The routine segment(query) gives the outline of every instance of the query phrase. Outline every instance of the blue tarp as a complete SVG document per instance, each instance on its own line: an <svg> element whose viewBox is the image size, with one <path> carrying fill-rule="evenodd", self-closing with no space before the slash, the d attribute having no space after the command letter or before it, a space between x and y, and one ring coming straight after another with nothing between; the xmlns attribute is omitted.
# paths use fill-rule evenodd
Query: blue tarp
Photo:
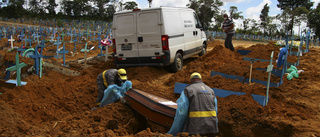
<svg viewBox="0 0 320 137"><path fill-rule="evenodd" d="M210 76L220 75L221 76L225 78L232 79L238 79L240 83L241 82L245 79L245 77L239 76L228 74L223 73L214 71L211 71L211 75Z"/></svg>
<svg viewBox="0 0 320 137"><path fill-rule="evenodd" d="M119 87L119 86L115 84L113 85L109 85L107 89L104 92L104 96L101 102L100 107L102 107L109 104L113 103L118 100L121 98L119 97L123 97L125 92L129 90L131 87L132 89L132 85L131 81L127 81L124 83Z"/></svg>
<svg viewBox="0 0 320 137"><path fill-rule="evenodd" d="M211 71L211 76L219 75L225 78L234 79L238 79L240 83L241 82L249 83L249 78L244 78L246 77L239 76L228 74L223 73L214 71ZM266 81L254 79L251 79L251 82L262 84L266 86L267 86L267 83L269 82ZM276 83L270 82L270 85L268 86L272 87L276 87L280 86L280 83Z"/></svg>
<svg viewBox="0 0 320 137"><path fill-rule="evenodd" d="M219 89L215 88L211 88L214 90L216 96L221 97L226 97L232 95L244 95L247 93L242 92L238 92L227 90ZM254 100L258 102L260 105L264 106L266 105L265 102L266 97L261 95L251 94ZM176 82L175 84L174 93L176 93L180 94L188 84L182 83L180 83Z"/></svg>
<svg viewBox="0 0 320 137"><path fill-rule="evenodd" d="M175 116L174 121L168 133L169 134L175 135L181 132L182 132L183 128L188 116L189 102L188 98L184 95L184 92L180 91L182 92L179 98L176 102L178 105Z"/></svg>
<svg viewBox="0 0 320 137"><path fill-rule="evenodd" d="M284 47L282 48L281 48L278 58L277 64L277 68L279 68L283 65L285 58L286 53L289 52L286 50L288 49Z"/></svg>
<svg viewBox="0 0 320 137"><path fill-rule="evenodd" d="M237 50L237 53L244 55L246 55L250 53L251 52L253 51L249 50Z"/></svg>

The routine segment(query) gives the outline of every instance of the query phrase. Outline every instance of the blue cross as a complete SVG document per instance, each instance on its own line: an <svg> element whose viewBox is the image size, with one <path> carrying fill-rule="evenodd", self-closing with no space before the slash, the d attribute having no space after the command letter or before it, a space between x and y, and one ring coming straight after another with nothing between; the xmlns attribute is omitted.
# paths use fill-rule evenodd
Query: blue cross
<svg viewBox="0 0 320 137"><path fill-rule="evenodd" d="M20 51L22 57L24 51L28 50L25 48L23 48L23 44L22 43L21 48L18 48L17 51Z"/></svg>
<svg viewBox="0 0 320 137"><path fill-rule="evenodd" d="M7 38L8 40L8 45L10 45L10 43L9 39L11 39L11 36L9 34Z"/></svg>
<svg viewBox="0 0 320 137"><path fill-rule="evenodd" d="M23 41L25 39L23 37L25 36L23 31L21 31L20 37L22 38L19 40Z"/></svg>
<svg viewBox="0 0 320 137"><path fill-rule="evenodd" d="M76 51L76 47L77 39L74 39L73 42L75 43L74 46L74 54Z"/></svg>
<svg viewBox="0 0 320 137"><path fill-rule="evenodd" d="M37 40L39 46L39 37L40 37L37 33L35 36L35 37Z"/></svg>
<svg viewBox="0 0 320 137"><path fill-rule="evenodd" d="M50 42L54 42L54 40L52 40L56 37L52 36L49 38L51 38ZM53 35L54 35L54 34L53 33Z"/></svg>
<svg viewBox="0 0 320 137"><path fill-rule="evenodd" d="M1 31L1 28L0 31L0 41L2 37L3 36L4 36Z"/></svg>
<svg viewBox="0 0 320 137"><path fill-rule="evenodd" d="M36 74L39 75L40 62L40 58L44 58L43 57L37 50L39 46L36 46L35 53L34 55L30 55L30 58L34 58L35 59L34 62L35 63L34 66L36 70Z"/></svg>
<svg viewBox="0 0 320 137"><path fill-rule="evenodd" d="M25 40L25 45L26 47L26 43L28 40L30 47L31 48L32 48L32 44L31 46L32 42L32 39L28 39L28 36Z"/></svg>
<svg viewBox="0 0 320 137"><path fill-rule="evenodd" d="M89 34L90 38L90 43L92 40L92 34L91 33Z"/></svg>
<svg viewBox="0 0 320 137"><path fill-rule="evenodd" d="M84 49L81 49L81 52L87 52L91 51L87 49L87 44L86 42L85 47Z"/></svg>
<svg viewBox="0 0 320 137"><path fill-rule="evenodd" d="M35 36L38 34L35 34L34 30L32 35L33 39L34 40L35 40Z"/></svg>
<svg viewBox="0 0 320 137"><path fill-rule="evenodd" d="M70 33L69 34L71 38L70 42L71 41L74 41L72 39L73 35L74 34Z"/></svg>
<svg viewBox="0 0 320 137"><path fill-rule="evenodd" d="M101 37L101 32L99 32L98 35L98 39L99 43L101 39L100 35Z"/></svg>
<svg viewBox="0 0 320 137"><path fill-rule="evenodd" d="M58 52L61 54L63 54L63 65L66 66L65 63L66 63L65 60L65 54L66 54L70 51L66 50L65 49L65 42L63 45L63 49L60 51Z"/></svg>
<svg viewBox="0 0 320 137"><path fill-rule="evenodd" d="M57 45L57 49L56 53L57 53L54 57L58 59L59 58L61 58L61 55L59 55L59 46L61 43L59 40L59 39L56 40L58 41L53 44L56 45Z"/></svg>

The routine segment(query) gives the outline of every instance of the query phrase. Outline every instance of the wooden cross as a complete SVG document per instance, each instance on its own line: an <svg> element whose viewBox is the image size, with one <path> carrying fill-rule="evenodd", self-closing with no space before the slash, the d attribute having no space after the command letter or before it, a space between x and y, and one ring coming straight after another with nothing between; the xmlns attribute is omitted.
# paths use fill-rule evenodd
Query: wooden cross
<svg viewBox="0 0 320 137"><path fill-rule="evenodd" d="M13 49L13 41L14 41L16 40L12 38L12 36L11 34L11 39L9 39L7 40L11 42L11 49Z"/></svg>
<svg viewBox="0 0 320 137"><path fill-rule="evenodd" d="M16 80L9 80L5 82L8 83L16 84L16 86L19 86L24 85L28 82L22 82L21 79L21 68L27 66L27 64L23 63L19 63L19 54L17 53L15 57L15 61L16 65L8 68L5 70L10 71L14 71L15 69L16 73Z"/></svg>
<svg viewBox="0 0 320 137"><path fill-rule="evenodd" d="M91 51L87 49L87 42L85 45L85 49L82 49L81 52L84 52L84 63L86 69L87 66L87 52Z"/></svg>

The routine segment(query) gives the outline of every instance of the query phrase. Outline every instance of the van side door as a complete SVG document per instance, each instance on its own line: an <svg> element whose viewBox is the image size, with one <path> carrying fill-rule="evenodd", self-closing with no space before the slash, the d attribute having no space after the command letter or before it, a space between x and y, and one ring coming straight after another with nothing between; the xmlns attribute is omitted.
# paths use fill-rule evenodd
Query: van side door
<svg viewBox="0 0 320 137"><path fill-rule="evenodd" d="M196 40L196 34L197 30L195 26L195 21L194 16L192 11L189 11L181 10L181 13L180 13L183 25L184 37L185 48L184 51L184 57L182 58L186 58L192 56L196 50L197 41Z"/></svg>

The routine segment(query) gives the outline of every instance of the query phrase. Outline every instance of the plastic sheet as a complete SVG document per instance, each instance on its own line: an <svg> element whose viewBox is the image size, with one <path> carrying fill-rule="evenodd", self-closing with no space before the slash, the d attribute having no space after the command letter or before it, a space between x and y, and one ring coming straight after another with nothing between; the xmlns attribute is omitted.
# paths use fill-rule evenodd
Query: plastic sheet
<svg viewBox="0 0 320 137"><path fill-rule="evenodd" d="M277 64L277 68L279 68L283 65L286 53L287 53L287 48L283 47L282 49L281 47L278 57Z"/></svg>
<svg viewBox="0 0 320 137"><path fill-rule="evenodd" d="M132 89L132 83L131 81L127 81L124 83L119 87L119 86L115 84L113 85L109 85L107 89L104 92L104 96L101 102L100 107L102 107L109 104L113 103L118 100L121 98L119 97L123 97L125 92L129 90L131 87Z"/></svg>
<svg viewBox="0 0 320 137"><path fill-rule="evenodd" d="M176 134L180 133L183 129L185 123L188 116L189 102L188 98L185 95L183 91L182 91L180 96L176 103L178 104L178 105L175 116L174 121L172 125L172 126L168 132L168 134L176 135Z"/></svg>

